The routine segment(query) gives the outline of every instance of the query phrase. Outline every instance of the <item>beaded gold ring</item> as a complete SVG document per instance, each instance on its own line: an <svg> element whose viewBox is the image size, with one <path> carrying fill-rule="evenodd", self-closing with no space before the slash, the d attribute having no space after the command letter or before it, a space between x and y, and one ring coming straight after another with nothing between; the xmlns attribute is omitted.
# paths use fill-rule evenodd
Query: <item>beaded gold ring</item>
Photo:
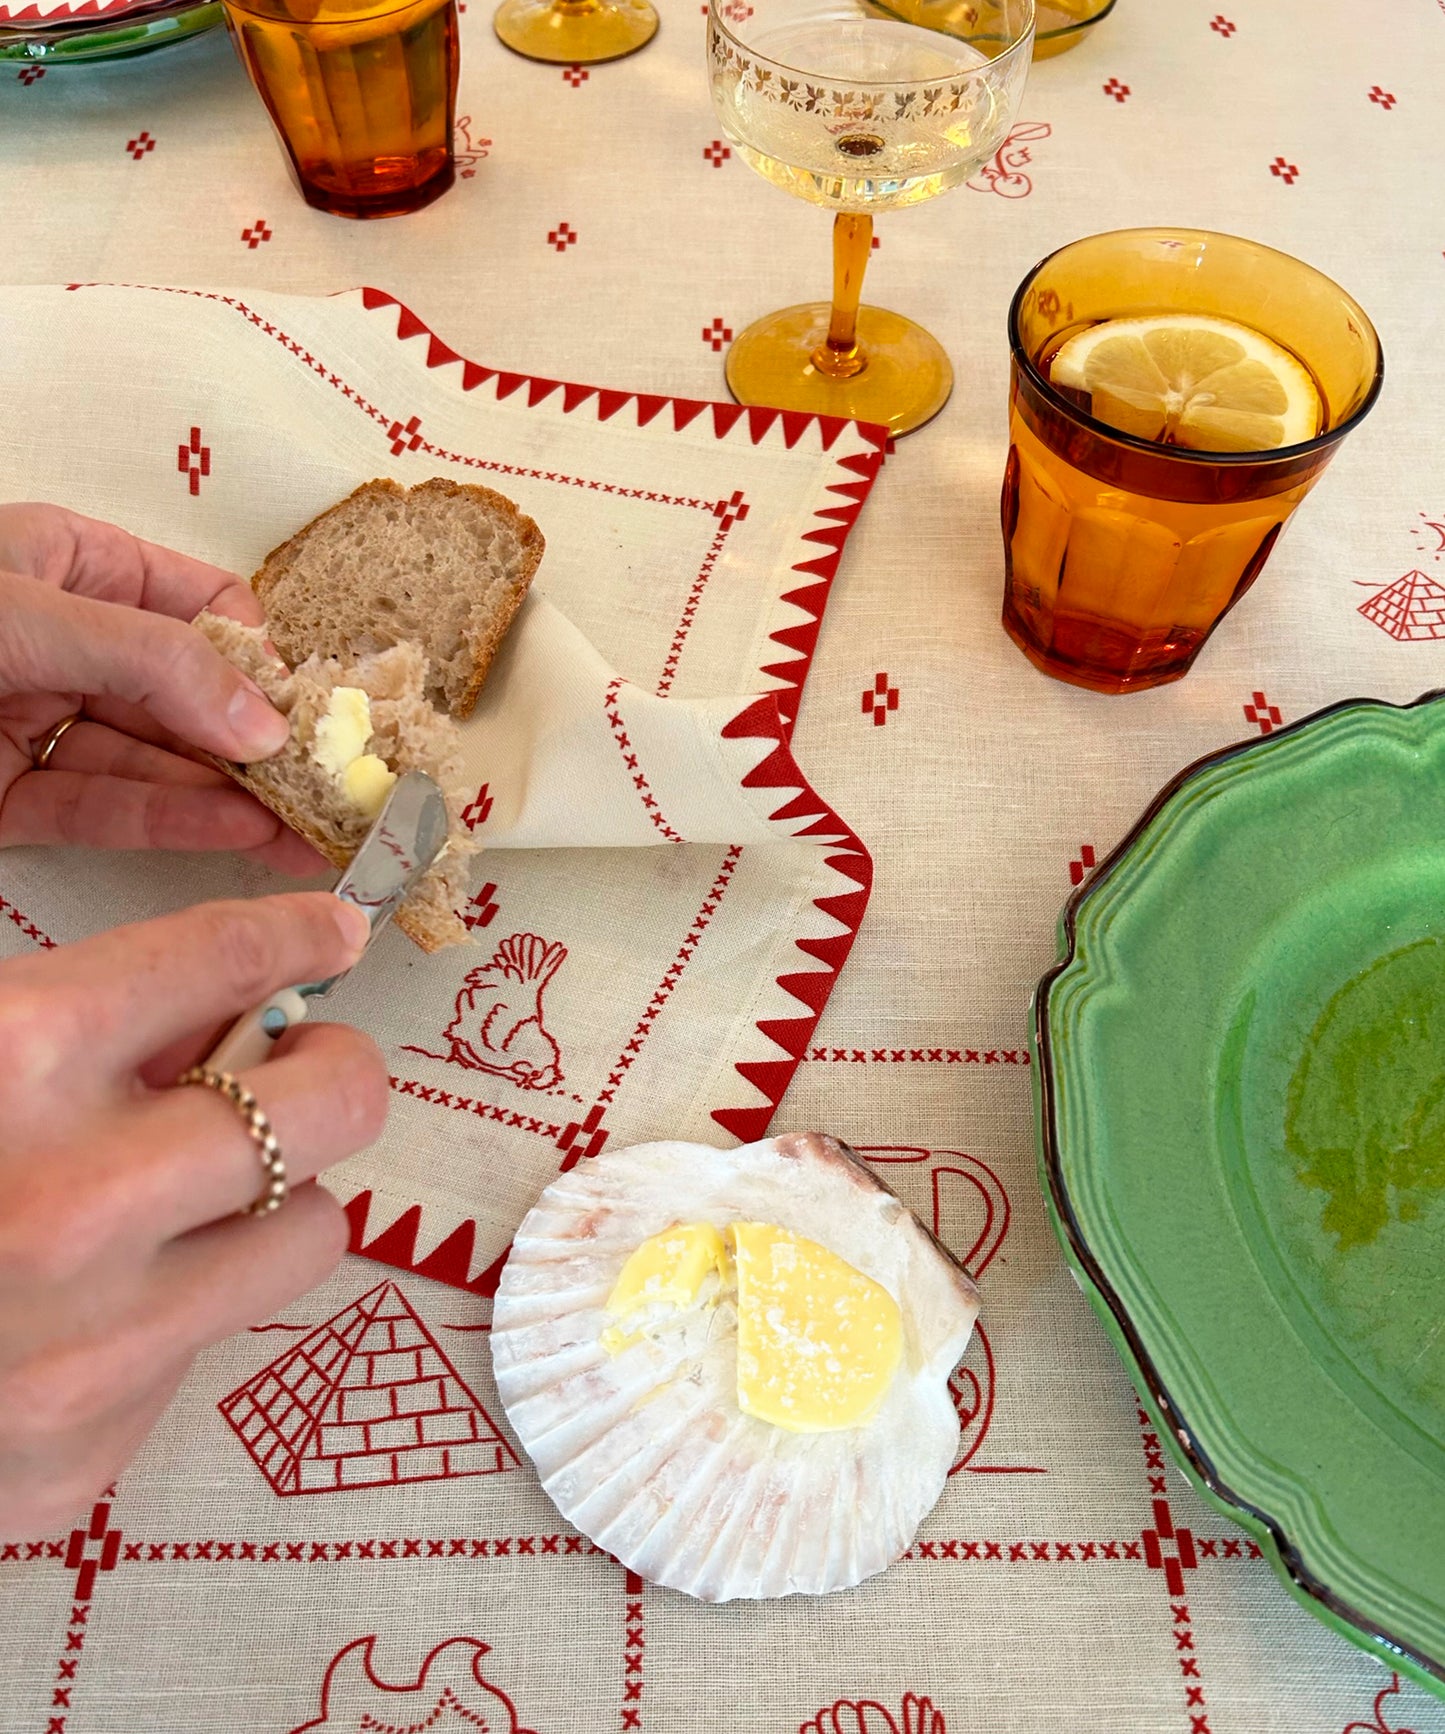
<svg viewBox="0 0 1445 1734"><path fill-rule="evenodd" d="M262 1190L250 1204L244 1207L244 1214L265 1215L278 1210L285 1201L289 1191L285 1165L276 1136L268 1118L253 1093L231 1073L204 1066L195 1066L184 1072L177 1080L178 1086L200 1085L214 1090L228 1101L242 1118L246 1130L256 1148L264 1174Z"/></svg>

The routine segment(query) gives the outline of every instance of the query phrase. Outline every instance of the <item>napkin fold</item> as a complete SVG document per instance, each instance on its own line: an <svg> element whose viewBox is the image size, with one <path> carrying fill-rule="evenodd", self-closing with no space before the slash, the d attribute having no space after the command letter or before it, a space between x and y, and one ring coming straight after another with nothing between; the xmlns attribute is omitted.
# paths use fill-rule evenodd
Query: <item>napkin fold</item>
<svg viewBox="0 0 1445 1734"><path fill-rule="evenodd" d="M864 843L803 776L787 745L834 571L882 459L882 432L818 418L634 394L523 376L464 360L391 296L371 289L323 299L95 285L0 291L0 378L11 412L3 442L11 497L51 498L241 571L352 487L373 477L478 479L507 493L542 526L548 554L463 735L472 795L463 817L484 848L464 918L475 943L425 958L395 931L383 935L327 1008L373 1033L387 1054L396 1099L383 1140L326 1178L348 1207L355 1251L484 1294L492 1291L516 1221L555 1173L608 1147L664 1135L715 1142L760 1137L787 1086L864 916L872 870ZM247 862L17 849L0 859L0 951L59 941L212 896L262 893L276 884ZM42 337L55 366L40 377L25 364Z"/></svg>

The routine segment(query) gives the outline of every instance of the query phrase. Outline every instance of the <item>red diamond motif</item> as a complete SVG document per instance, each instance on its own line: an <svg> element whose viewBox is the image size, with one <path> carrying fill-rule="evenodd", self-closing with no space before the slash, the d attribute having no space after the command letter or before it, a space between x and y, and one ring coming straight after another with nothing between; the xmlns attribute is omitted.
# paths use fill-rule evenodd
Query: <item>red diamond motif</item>
<svg viewBox="0 0 1445 1734"><path fill-rule="evenodd" d="M1237 26L1220 14L1212 18L1210 27L1219 34L1227 39L1236 32Z"/></svg>
<svg viewBox="0 0 1445 1734"><path fill-rule="evenodd" d="M576 243L579 237L577 233L564 221L548 233L548 242L560 253L564 253L569 246Z"/></svg>
<svg viewBox="0 0 1445 1734"><path fill-rule="evenodd" d="M899 707L899 689L890 685L886 672L880 672L875 675L873 687L864 691L861 696L861 708L862 714L871 716L874 726L880 727L886 724L888 713L897 711Z"/></svg>
<svg viewBox="0 0 1445 1734"><path fill-rule="evenodd" d="M1262 735L1267 735L1283 721L1279 708L1269 703L1264 693L1256 690L1252 695L1252 702L1244 704L1243 713L1246 721L1257 725Z"/></svg>
<svg viewBox="0 0 1445 1734"><path fill-rule="evenodd" d="M155 150L156 140L146 131L142 131L138 136L127 141L126 150L138 161L147 153Z"/></svg>
<svg viewBox="0 0 1445 1734"><path fill-rule="evenodd" d="M1396 105L1397 98L1391 93L1384 91L1382 87L1377 84L1370 89L1369 100L1388 111Z"/></svg>
<svg viewBox="0 0 1445 1734"><path fill-rule="evenodd" d="M716 168L721 168L724 162L730 159L731 153L729 148L722 140L714 139L709 145L704 148L703 157Z"/></svg>
<svg viewBox="0 0 1445 1734"><path fill-rule="evenodd" d="M565 81L573 88L578 88L583 82L587 81L590 75L587 69L579 64L566 66L562 74Z"/></svg>
<svg viewBox="0 0 1445 1734"><path fill-rule="evenodd" d="M714 318L710 326L702 329L702 340L711 346L716 354L733 340L733 330L720 318Z"/></svg>
<svg viewBox="0 0 1445 1734"><path fill-rule="evenodd" d="M255 223L242 231L241 238L251 250L255 250L260 244L267 242L272 238L273 232L268 227L264 220L257 219Z"/></svg>
<svg viewBox="0 0 1445 1734"><path fill-rule="evenodd" d="M1280 178L1287 185L1292 185L1299 175L1300 171L1297 165L1290 163L1281 156L1277 156L1270 166L1272 174Z"/></svg>
<svg viewBox="0 0 1445 1734"><path fill-rule="evenodd" d="M1102 87L1105 94L1113 97L1116 102L1121 103L1125 102L1131 93L1131 87L1112 76L1107 83Z"/></svg>
<svg viewBox="0 0 1445 1734"><path fill-rule="evenodd" d="M190 430L189 444L178 445L177 471L188 478L189 493L193 496L199 495L201 478L210 476L211 449L202 443L201 429L193 426Z"/></svg>

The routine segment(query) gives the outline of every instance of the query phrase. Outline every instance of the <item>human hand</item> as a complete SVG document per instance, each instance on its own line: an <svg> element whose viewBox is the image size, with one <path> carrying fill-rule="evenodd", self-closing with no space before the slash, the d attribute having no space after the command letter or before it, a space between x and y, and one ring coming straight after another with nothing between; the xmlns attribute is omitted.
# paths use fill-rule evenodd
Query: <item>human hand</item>
<svg viewBox="0 0 1445 1734"><path fill-rule="evenodd" d="M0 963L0 1303L0 1538L46 1534L84 1510L129 1461L201 1348L273 1313L322 1280L336 1266L348 1239L344 1213L330 1193L304 1181L378 1137L389 1100L385 1064L371 1040L347 1025L302 1025L279 1040L274 1059L243 1076L272 1122L294 1191L278 1211L265 1216L236 1215L259 1195L264 1177L256 1148L235 1109L210 1088L166 1088L213 1045L218 1026L287 984L330 976L356 961L369 930L362 912L324 892L202 906L52 951Z"/></svg>
<svg viewBox="0 0 1445 1734"><path fill-rule="evenodd" d="M100 847L238 851L289 873L315 873L326 863L252 796L192 755L198 749L243 762L272 755L287 739L286 719L189 624L205 608L256 625L264 614L248 585L231 573L133 537L122 529L50 505L0 505L0 847L20 843L77 843ZM55 724L79 711L83 719L64 732L43 772L34 767L34 752Z"/></svg>

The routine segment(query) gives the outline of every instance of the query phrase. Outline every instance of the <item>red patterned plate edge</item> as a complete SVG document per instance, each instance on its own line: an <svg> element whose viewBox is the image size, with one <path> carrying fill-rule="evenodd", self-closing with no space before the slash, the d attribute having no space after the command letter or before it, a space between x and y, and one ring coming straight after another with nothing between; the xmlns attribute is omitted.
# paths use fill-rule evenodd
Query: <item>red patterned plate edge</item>
<svg viewBox="0 0 1445 1734"><path fill-rule="evenodd" d="M1050 1220L1068 1263L1091 1307L1120 1354L1157 1432L1192 1485L1217 1512L1243 1527L1261 1547L1294 1599L1335 1632L1407 1676L1438 1698L1445 1698L1445 1658L1429 1656L1390 1634L1309 1571L1279 1520L1227 1484L1182 1414L1136 1330L1127 1307L1098 1260L1077 1217L1063 1177L1053 1113L1055 1094L1049 1027L1049 995L1054 984L1075 959L1077 915L1084 904L1133 849L1145 830L1188 782L1219 765L1261 746L1253 737L1211 752L1185 766L1161 788L1132 827L1067 901L1059 922L1059 958L1040 980L1034 996L1030 1032L1039 1176ZM1308 729L1342 712L1363 707L1408 710L1445 700L1445 689L1434 688L1400 705L1373 698L1345 698L1272 733L1270 741Z"/></svg>
<svg viewBox="0 0 1445 1734"><path fill-rule="evenodd" d="M47 8L37 4L12 7L0 0L0 27L23 25L49 26L83 22L118 20L138 11L155 10L159 0L62 0L61 4Z"/></svg>
<svg viewBox="0 0 1445 1734"><path fill-rule="evenodd" d="M793 569L807 581L782 596L810 618L769 636L789 657L758 670L785 684L750 698L721 731L726 739L772 739L774 746L744 779L743 786L788 793L769 817L794 823L798 839L814 836L831 851L826 863L854 887L813 903L831 921L828 935L794 937L795 949L820 967L779 975L775 983L807 1009L798 1017L757 1022L758 1034L786 1057L736 1062L733 1070L766 1101L712 1110L711 1118L744 1143L761 1138L794 1075L859 932L872 888L872 857L858 835L811 787L794 760L789 744L829 595L849 535L884 461L889 437L885 427L824 416L593 387L499 370L468 360L444 343L412 310L389 292L364 286L338 295L359 294L364 311L397 310L397 341L427 337L426 367L460 364L464 391L495 380L498 401L517 395L531 409L561 393L564 414L589 405L599 421L608 421L631 403L641 428L669 412L673 431L680 434L706 415L719 442L744 431L755 446L777 426L790 450L815 424L825 454L850 427L867 449L836 458L841 479L827 484ZM423 1206L404 1206L367 1240L374 1192L366 1189L345 1202L352 1253L483 1297L494 1295L506 1252L475 1277L470 1276L477 1223L466 1218L423 1258L415 1251ZM267 324L239 296L160 285L69 282L67 291L109 287L177 294L221 302L264 330ZM1 896L0 913L45 947L55 944ZM299 356L301 348L272 327L271 331Z"/></svg>

